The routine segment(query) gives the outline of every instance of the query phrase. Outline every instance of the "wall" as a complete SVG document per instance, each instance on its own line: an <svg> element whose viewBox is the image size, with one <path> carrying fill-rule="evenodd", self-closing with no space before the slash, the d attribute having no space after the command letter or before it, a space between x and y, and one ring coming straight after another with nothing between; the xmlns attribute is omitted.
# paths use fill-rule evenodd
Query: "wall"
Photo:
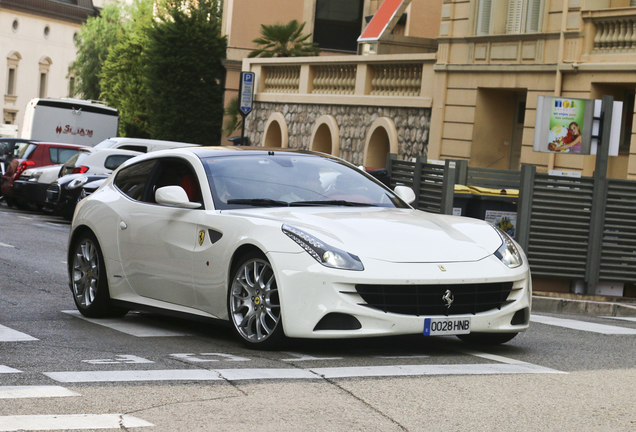
<svg viewBox="0 0 636 432"><path fill-rule="evenodd" d="M414 157L426 155L430 123L430 109L420 108L341 106L310 104L291 104L256 102L253 111L247 118L246 127L246 134L253 144L259 144L263 141L266 123L273 113L281 113L284 117L288 130L288 148L310 149L312 132L316 120L323 115L330 115L334 117L339 127L340 147L340 157L356 165L363 165L366 139L369 128L377 118L386 117L393 121L397 130L398 154L400 158L409 160Z"/></svg>

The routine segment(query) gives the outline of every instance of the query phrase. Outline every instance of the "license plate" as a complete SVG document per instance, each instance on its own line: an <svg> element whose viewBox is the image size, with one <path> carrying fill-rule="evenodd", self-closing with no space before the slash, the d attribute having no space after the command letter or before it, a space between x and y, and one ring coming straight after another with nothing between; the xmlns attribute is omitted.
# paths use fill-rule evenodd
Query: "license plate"
<svg viewBox="0 0 636 432"><path fill-rule="evenodd" d="M470 333L471 321L470 317L464 317L460 318L426 318L424 324L424 330L423 334L426 336L443 335L451 335L468 334Z"/></svg>

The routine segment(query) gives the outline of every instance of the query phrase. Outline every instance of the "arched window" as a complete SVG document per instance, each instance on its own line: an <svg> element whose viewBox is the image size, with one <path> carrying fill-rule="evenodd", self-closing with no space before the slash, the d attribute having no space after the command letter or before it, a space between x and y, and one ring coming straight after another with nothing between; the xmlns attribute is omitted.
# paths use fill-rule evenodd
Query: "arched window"
<svg viewBox="0 0 636 432"><path fill-rule="evenodd" d="M311 140L310 149L314 151L330 154L335 156L339 156L339 129L335 118L330 115L325 115L318 118L313 128Z"/></svg>
<svg viewBox="0 0 636 432"><path fill-rule="evenodd" d="M363 163L365 168L371 169L386 168L387 155L390 153L398 153L398 148L397 131L394 122L390 119L386 117L381 117L374 121L368 131L366 139Z"/></svg>
<svg viewBox="0 0 636 432"><path fill-rule="evenodd" d="M279 112L276 112L271 114L265 126L262 143L264 147L275 147L288 148L288 129L283 114Z"/></svg>

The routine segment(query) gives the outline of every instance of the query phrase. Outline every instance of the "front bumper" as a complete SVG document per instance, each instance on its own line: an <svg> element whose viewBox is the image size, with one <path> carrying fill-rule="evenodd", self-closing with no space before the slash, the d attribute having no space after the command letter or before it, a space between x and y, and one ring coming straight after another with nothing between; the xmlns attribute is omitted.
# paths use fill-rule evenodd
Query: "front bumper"
<svg viewBox="0 0 636 432"><path fill-rule="evenodd" d="M294 254L269 252L268 256L275 272L279 290L284 331L288 337L307 338L336 338L415 334L423 334L425 318L440 318L446 315L410 315L390 312L368 307L356 290L356 285L399 285L397 286L512 282L512 289L503 305L483 312L453 315L453 317L471 317L471 332L514 333L525 331L528 327L531 304L531 282L529 269L525 264L517 269L509 269L494 256L475 262L449 263L394 263L364 259L365 271L334 270L323 266L304 253ZM353 317L360 323L358 328L344 326L340 329L316 329L317 325L330 314ZM452 315L452 305L448 310ZM353 321L345 319L345 323Z"/></svg>
<svg viewBox="0 0 636 432"><path fill-rule="evenodd" d="M17 201L27 204L32 204L38 207L42 207L45 201L47 188L49 185L45 183L40 183L32 181L17 180L13 182L12 194L12 198Z"/></svg>

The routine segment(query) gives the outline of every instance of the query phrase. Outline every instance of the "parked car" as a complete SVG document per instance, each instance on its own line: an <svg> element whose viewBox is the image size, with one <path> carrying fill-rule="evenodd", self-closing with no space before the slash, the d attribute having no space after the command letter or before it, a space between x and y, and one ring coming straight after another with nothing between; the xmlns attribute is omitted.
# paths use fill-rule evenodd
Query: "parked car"
<svg viewBox="0 0 636 432"><path fill-rule="evenodd" d="M125 161L135 156L142 154L140 152L122 149L84 148L71 158L67 160L61 168L59 177L71 174L110 174Z"/></svg>
<svg viewBox="0 0 636 432"><path fill-rule="evenodd" d="M146 139L122 137L114 137L105 140L96 145L95 148L117 148L138 151L144 153L168 149L186 147L197 147L197 144L169 141Z"/></svg>
<svg viewBox="0 0 636 432"><path fill-rule="evenodd" d="M77 205L70 232L67 258L70 289L79 312L88 317L123 316L130 309L147 309L229 322L240 341L253 348L277 347L287 338L340 338L416 334L425 336L456 335L468 342L504 343L529 327L531 300L531 279L526 257L514 240L491 224L477 219L427 213L408 206L416 197L411 189L400 185L393 191L351 164L331 156L293 150L234 147L174 149L147 154L125 162L102 186Z"/></svg>
<svg viewBox="0 0 636 432"><path fill-rule="evenodd" d="M36 168L32 168L24 170L18 179L14 181L13 188L13 197L14 201L19 202L22 208L26 208L37 211L41 210L44 205L46 195L46 191L49 185L58 178L62 165L52 165Z"/></svg>
<svg viewBox="0 0 636 432"><path fill-rule="evenodd" d="M43 203L45 212L70 218L73 214L76 205L80 198L81 189L84 184L99 179L105 179L124 162L142 153L134 151L119 149L83 149L77 156L71 159L59 169L60 177L56 180L46 185Z"/></svg>
<svg viewBox="0 0 636 432"><path fill-rule="evenodd" d="M25 146L21 146L19 151L11 162L2 178L1 190L5 200L9 206L15 205L23 208L25 204L20 198L16 199L13 192L14 182L19 179L21 175L26 169L65 163L68 159L77 154L79 150L82 146L73 144L34 142L30 142Z"/></svg>
<svg viewBox="0 0 636 432"><path fill-rule="evenodd" d="M33 141L27 139L4 137L0 137L0 173L4 174L11 161L13 160L22 147L25 147L28 143Z"/></svg>

